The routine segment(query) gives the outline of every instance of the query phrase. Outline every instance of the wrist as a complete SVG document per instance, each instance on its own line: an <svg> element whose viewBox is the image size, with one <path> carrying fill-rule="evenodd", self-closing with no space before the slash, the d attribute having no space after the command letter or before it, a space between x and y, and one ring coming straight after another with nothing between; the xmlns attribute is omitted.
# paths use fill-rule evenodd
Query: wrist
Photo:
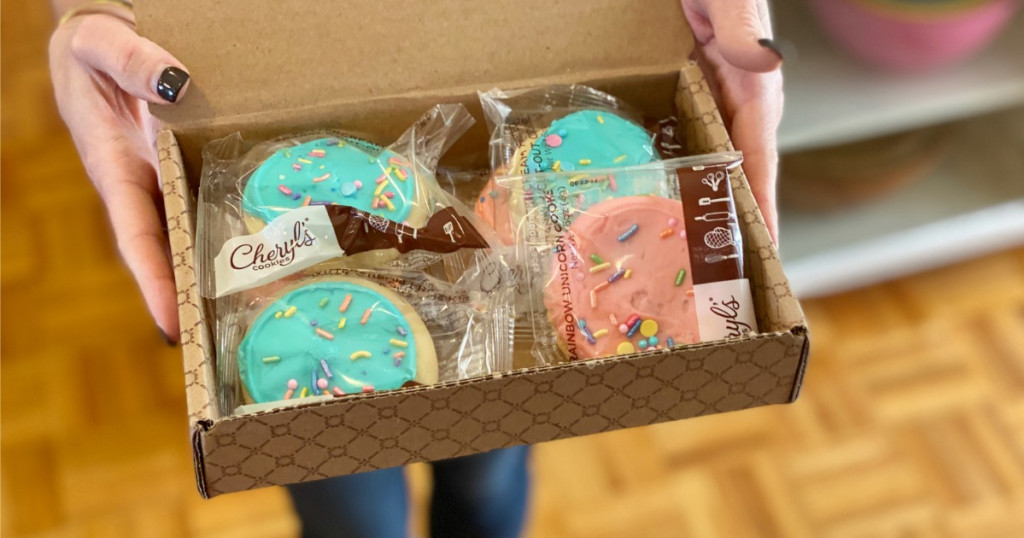
<svg viewBox="0 0 1024 538"><path fill-rule="evenodd" d="M54 0L54 12L60 15L57 25L59 27L71 20L80 16L91 14L106 14L115 16L129 22L134 23L133 4L131 0Z"/></svg>

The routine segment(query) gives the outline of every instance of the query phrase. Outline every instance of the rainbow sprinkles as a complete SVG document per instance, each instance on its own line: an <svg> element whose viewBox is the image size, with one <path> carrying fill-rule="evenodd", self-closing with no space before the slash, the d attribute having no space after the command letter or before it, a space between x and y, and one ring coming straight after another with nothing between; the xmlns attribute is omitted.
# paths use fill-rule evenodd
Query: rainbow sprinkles
<svg viewBox="0 0 1024 538"><path fill-rule="evenodd" d="M570 259L561 262L554 256L551 270L560 277L549 279L544 296L550 322L559 335L559 346L574 360L650 351L699 341L691 282L688 278L689 262L688 246L681 228L682 206L678 201L660 197L635 196L603 201L571 224L565 244L572 246Z"/></svg>
<svg viewBox="0 0 1024 538"><path fill-rule="evenodd" d="M316 395L336 395L382 390L399 388L417 377L417 356L420 351L410 337L413 327L401 308L375 285L345 280L311 283L288 292L260 314L253 322L238 348L239 372L249 397L256 403ZM362 324L346 325L344 315L349 308L364 310Z"/></svg>
<svg viewBox="0 0 1024 538"><path fill-rule="evenodd" d="M357 139L322 138L276 151L254 171L244 188L242 206L244 212L266 223L287 211L301 206L338 204L353 207L399 222L406 220L417 200L417 181L407 181L413 174L412 163L391 151ZM364 188L364 182L377 177L375 189Z"/></svg>

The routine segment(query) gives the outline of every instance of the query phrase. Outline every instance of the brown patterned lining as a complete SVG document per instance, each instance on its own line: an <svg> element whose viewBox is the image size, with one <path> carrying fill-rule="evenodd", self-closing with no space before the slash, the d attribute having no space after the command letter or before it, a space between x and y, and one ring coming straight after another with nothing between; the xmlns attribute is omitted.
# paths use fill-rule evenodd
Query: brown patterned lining
<svg viewBox="0 0 1024 538"><path fill-rule="evenodd" d="M195 268L194 242L195 238L194 223L195 208L191 192L188 188L182 165L180 150L173 134L168 131L160 131L157 141L159 162L159 171L167 218L169 240L172 251L172 263L176 282L181 344L185 366L185 386L190 423L214 420L220 416L213 394L215 382L210 331L201 305Z"/></svg>
<svg viewBox="0 0 1024 538"><path fill-rule="evenodd" d="M345 405L314 405L218 421L205 435L205 469L211 495L384 468L414 461L428 461L526 443L533 443L789 401L801 350L801 337L789 334L764 336L736 343L706 345L683 354L651 353L628 359L607 359L588 366L563 365L538 371L520 371L504 376L352 399Z"/></svg>

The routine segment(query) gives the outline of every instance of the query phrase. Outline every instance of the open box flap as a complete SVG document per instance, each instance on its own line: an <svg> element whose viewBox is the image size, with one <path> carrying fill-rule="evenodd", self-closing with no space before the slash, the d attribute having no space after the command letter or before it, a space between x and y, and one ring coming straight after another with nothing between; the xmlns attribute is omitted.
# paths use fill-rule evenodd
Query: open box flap
<svg viewBox="0 0 1024 538"><path fill-rule="evenodd" d="M378 98L431 89L512 85L520 80L668 65L683 65L693 49L693 38L677 0L600 0L569 2L523 0L513 3L484 3L467 0L368 2L302 2L275 0L138 0L135 7L138 31L180 58L192 76L191 88L176 106L153 106L153 113L172 129L203 126L212 120L326 103Z"/></svg>

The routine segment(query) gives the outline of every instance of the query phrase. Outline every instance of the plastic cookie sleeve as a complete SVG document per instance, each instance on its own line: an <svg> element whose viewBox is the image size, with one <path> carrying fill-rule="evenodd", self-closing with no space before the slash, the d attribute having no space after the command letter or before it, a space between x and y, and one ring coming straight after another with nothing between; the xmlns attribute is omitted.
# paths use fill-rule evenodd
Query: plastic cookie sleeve
<svg viewBox="0 0 1024 538"><path fill-rule="evenodd" d="M297 389L289 399L258 404L249 403L244 396L238 365L239 346L255 320L287 292L308 284L345 278L367 281L386 289L409 305L428 330L437 362L437 382L451 382L510 370L512 366L512 326L514 319L509 290L485 293L459 282L450 283L419 272L385 268L371 270L338 268L306 273L217 300L217 369L219 405L225 415L249 413L278 407L320 402L358 394L302 395ZM337 330L331 323L322 325L342 337L345 330ZM356 328L359 324L359 317L348 320ZM293 360L281 353L280 361ZM325 355L325 360L332 364L333 356ZM285 309L281 317L293 315ZM308 386L305 379L298 381Z"/></svg>
<svg viewBox="0 0 1024 538"><path fill-rule="evenodd" d="M414 175L418 187L407 202L418 217L390 227L392 232L418 234L414 228L424 227L431 216L440 209L451 206L450 199L433 177L437 160L474 122L468 111L462 105L437 105L428 110L393 143L386 148L367 142L371 136L334 129L325 129L293 134L255 143L245 141L239 132L211 142L203 148L203 168L198 197L198 253L197 260L201 296L216 297L267 282L271 276L246 274L240 284L227 286L223 283L236 278L217 268L228 267L229 273L236 270L231 265L216 262L230 242L238 243L227 250L245 243L251 244L251 261L242 260L246 272L255 266L264 266L279 278L329 259L352 255L372 249L362 248L360 242L337 237L352 245L334 246L329 215L315 208L328 202L310 200L301 207L273 207L276 216L254 227L252 222L260 220L245 212L246 184L265 161L276 153L318 139L339 139L372 155L390 150L405 161L405 172ZM267 259L278 246L283 246L287 256L308 234L319 240L314 248L303 248L305 258L298 263ZM378 222L363 215L364 225ZM256 252L256 243L263 243L263 252ZM372 192L372 179L363 178ZM400 237L392 243L408 243ZM299 222L309 225L299 230Z"/></svg>
<svg viewBox="0 0 1024 538"><path fill-rule="evenodd" d="M643 124L641 114L615 97L590 87L577 85L554 85L535 88L512 90L493 89L478 94L490 134L490 158L492 171L506 170L516 159L516 154L525 143L550 126L552 122L571 113L585 110L609 112L629 120L639 125ZM520 171L510 170L514 174Z"/></svg>
<svg viewBox="0 0 1024 538"><path fill-rule="evenodd" d="M636 197L654 196L674 200L679 204L687 250L690 256L689 279L694 289L689 308L695 311L697 341L709 341L738 336L756 330L748 282L744 277L742 238L732 194L729 173L743 161L738 151L673 159L629 167L588 171L584 173L549 172L529 175L499 177L498 181L518 182L527 186L523 221L518 223L517 260L524 270L532 301L525 313L531 321L534 336L533 355L539 364L559 363L573 357L552 324L544 296L553 277L551 273L552 259L558 252L575 251L574 244L567 232L576 216L591 212L579 206L579 197L607 192L611 176L615 177L620 186L627 182L644 185L646 190L635 193ZM588 253L577 253L574 258L589 266L606 261L587 257ZM565 195L566 184L576 190ZM611 279L627 278L616 273ZM568 311L575 312L576 308L569 304Z"/></svg>

